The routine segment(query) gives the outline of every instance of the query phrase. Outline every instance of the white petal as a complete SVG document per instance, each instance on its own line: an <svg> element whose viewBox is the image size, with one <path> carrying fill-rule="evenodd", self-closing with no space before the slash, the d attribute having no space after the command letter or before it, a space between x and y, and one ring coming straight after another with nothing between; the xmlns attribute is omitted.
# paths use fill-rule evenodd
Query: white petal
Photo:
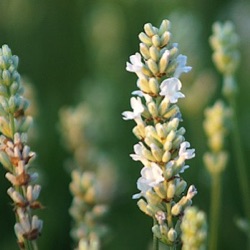
<svg viewBox="0 0 250 250"><path fill-rule="evenodd" d="M181 89L182 85L179 79L174 77L166 79L161 83L160 88L161 90L160 95L165 96L165 98L169 98L167 99L172 103L176 103L178 99L178 98L182 98L186 96L180 92L177 92Z"/></svg>

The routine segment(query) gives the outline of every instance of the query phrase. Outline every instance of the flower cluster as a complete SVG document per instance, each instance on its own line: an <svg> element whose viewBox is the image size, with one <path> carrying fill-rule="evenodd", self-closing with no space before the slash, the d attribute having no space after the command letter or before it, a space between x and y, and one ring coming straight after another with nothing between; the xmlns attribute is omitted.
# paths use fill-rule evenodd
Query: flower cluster
<svg viewBox="0 0 250 250"><path fill-rule="evenodd" d="M169 31L170 24L168 20L164 20L158 29L149 23L144 25L144 32L139 34L140 44L140 53L131 56L126 68L130 72L134 72L138 76L137 85L138 89L132 93L131 104L132 111L127 111L123 112L123 120L134 120L136 123L133 132L140 142L134 146L134 154L131 154L132 159L136 161L140 161L144 166L141 171L141 176L137 182L138 194L133 195L134 199L141 198L138 202L139 208L148 215L152 217L155 223L152 229L155 236L167 245L176 245L180 239L180 223L183 212L185 208L191 205L193 196L198 192L192 184L184 195L187 184L181 175L189 166L185 164L185 161L194 157L195 155L194 149L190 149L190 144L184 139L185 129L182 127L179 128L179 124L182 119L181 114L177 105L178 99L185 97L181 90L182 84L179 78L181 74L191 71L191 67L186 66L187 57L178 53L178 44L170 42L171 33Z"/></svg>
<svg viewBox="0 0 250 250"><path fill-rule="evenodd" d="M72 180L70 184L70 190L73 196L73 200L69 211L74 221L74 225L71 231L71 235L77 245L77 250L97 250L102 248L104 235L106 235L108 231L108 227L101 222L108 210L108 203L112 197L114 185L114 179L113 167L109 159L101 154L93 145L93 141L88 137L88 133L91 129L93 118L91 110L86 104L80 103L77 107L73 108L68 107L64 108L60 111L60 125L65 147L73 154L73 160L71 165L74 168L71 173Z"/></svg>
<svg viewBox="0 0 250 250"><path fill-rule="evenodd" d="M27 144L27 133L32 122L32 118L24 114L29 105L27 100L22 96L23 90L19 73L17 72L18 60L17 56L12 55L11 51L7 45L3 45L0 51L0 131L2 135L0 137L0 161L7 171L6 177L11 183L13 187L10 187L7 192L13 201L17 221L14 227L18 240L19 245L21 249L34 249L27 247L35 245L35 241L41 233L43 223L37 216L32 214L34 209L40 208L42 207L39 201L37 201L41 189L40 185L31 184L37 179L38 175L36 172L30 170L30 163L35 157L35 153L31 151L29 146Z"/></svg>
<svg viewBox="0 0 250 250"><path fill-rule="evenodd" d="M208 138L208 144L211 151L204 154L204 161L209 173L214 174L221 173L225 168L227 161L228 157L228 153L224 150L225 138L228 131L228 123L230 118L232 114L231 109L225 105L222 101L217 101L212 107L206 108L205 112L204 129Z"/></svg>
<svg viewBox="0 0 250 250"><path fill-rule="evenodd" d="M214 23L213 28L213 34L210 38L210 44L214 51L213 56L213 60L217 68L222 74L229 75L233 75L235 72L238 66L240 58L240 55L238 50L239 42L239 38L235 31L235 28L232 22L228 21L223 24L218 22Z"/></svg>
<svg viewBox="0 0 250 250"><path fill-rule="evenodd" d="M218 71L224 76L224 81L222 90L224 97L230 98L235 95L236 89L237 89L237 85L234 78L235 73L240 61L239 44L239 38L236 32L235 33L235 28L232 22L228 21L223 23L216 22L213 26L213 34L210 38L210 43L213 50L213 59L214 63Z"/></svg>
<svg viewBox="0 0 250 250"><path fill-rule="evenodd" d="M185 213L182 220L181 226L182 234L181 239L182 237L182 244L183 242L182 250L205 250L206 248L207 229L206 216L204 212L198 210L198 209L194 207L190 207L185 210Z"/></svg>

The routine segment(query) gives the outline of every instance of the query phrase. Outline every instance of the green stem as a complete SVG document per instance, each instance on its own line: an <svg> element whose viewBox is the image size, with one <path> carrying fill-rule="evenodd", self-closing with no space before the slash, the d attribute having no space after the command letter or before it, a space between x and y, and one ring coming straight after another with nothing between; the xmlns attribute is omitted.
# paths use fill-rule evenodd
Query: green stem
<svg viewBox="0 0 250 250"><path fill-rule="evenodd" d="M159 250L159 241L157 237L156 238L155 234L153 234L153 250Z"/></svg>
<svg viewBox="0 0 250 250"><path fill-rule="evenodd" d="M221 178L220 174L216 174L212 175L212 185L211 198L210 217L210 231L209 236L210 234L209 245L209 250L216 250L217 248L218 241L219 223L220 212L221 202Z"/></svg>
<svg viewBox="0 0 250 250"><path fill-rule="evenodd" d="M159 241L155 234L153 232L153 250L159 250ZM154 218L153 224L154 223L155 226L157 222Z"/></svg>
<svg viewBox="0 0 250 250"><path fill-rule="evenodd" d="M241 138L239 127L236 114L236 104L235 99L231 99L231 105L233 109L233 130L232 134L233 138L233 144L236 157L237 165L236 169L237 169L239 181L240 189L241 190L244 210L245 215L248 221L249 224L250 222L250 189L247 170L245 159L243 153L242 147ZM250 250L250 230L247 235L248 239L248 249Z"/></svg>

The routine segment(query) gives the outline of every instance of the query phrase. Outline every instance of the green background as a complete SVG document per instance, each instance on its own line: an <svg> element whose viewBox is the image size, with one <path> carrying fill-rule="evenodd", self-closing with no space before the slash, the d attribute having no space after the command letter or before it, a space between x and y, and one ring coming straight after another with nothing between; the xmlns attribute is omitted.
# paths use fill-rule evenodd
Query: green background
<svg viewBox="0 0 250 250"><path fill-rule="evenodd" d="M97 135L97 146L108 154L115 164L118 177L116 190L106 222L110 225L112 231L103 249L118 250L145 250L151 241L151 219L138 210L135 200L130 197L136 192L136 181L139 176L141 166L139 162L133 162L129 156L133 149L133 145L137 142L132 132L134 122L123 122L121 112L130 109L129 104L131 93L136 87L136 76L125 71L125 64L130 55L138 51L139 42L138 35L142 30L145 23L150 22L157 27L165 17L172 22L172 29L181 53L188 55L188 64L194 68L189 77L183 77L184 90L192 86L199 73L210 69L217 85L211 94L211 83L204 80L202 89L208 89L207 98L209 103L219 96L221 77L216 73L211 60L211 51L208 40L213 22L217 20L233 20L242 39L240 47L242 58L237 77L239 86L238 103L240 127L247 162L249 162L250 142L249 84L250 74L249 68L250 52L250 6L248 1L154 0L70 0L0 0L0 45L7 44L20 59L19 73L28 78L35 88L38 113L36 120L36 135L32 142L33 149L38 155L35 165L39 171L42 191L40 199L46 208L38 213L44 221L44 229L38 242L41 249L72 249L72 242L69 235L71 221L68 211L72 199L68 188L70 177L64 166L69 155L65 150L58 129L58 111L62 106L75 104L82 100L92 104L99 119ZM242 216L243 212L234 156L229 137L228 144L230 160L223 178L223 197L220 224L219 249L245 249L246 241L244 235L235 225L235 218ZM206 140L202 129L203 107L192 112L182 99L181 104L184 120L183 126L187 129L186 138L196 150L196 158L187 163L192 167L183 175L189 184L193 184L198 188L198 194L194 199L194 204L208 213L210 194L210 179L203 166L202 157L206 149ZM6 193L9 183L4 179L5 171L2 167L0 174L0 249L7 250L17 249L13 230L14 218L10 200ZM200 95L199 90L192 95L194 106L199 106L199 102L194 99Z"/></svg>

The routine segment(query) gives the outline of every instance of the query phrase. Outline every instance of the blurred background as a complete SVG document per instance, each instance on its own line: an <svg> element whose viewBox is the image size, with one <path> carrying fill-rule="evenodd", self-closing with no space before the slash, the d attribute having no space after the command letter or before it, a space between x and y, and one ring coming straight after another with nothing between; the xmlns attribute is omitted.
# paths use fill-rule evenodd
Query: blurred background
<svg viewBox="0 0 250 250"><path fill-rule="evenodd" d="M168 18L172 23L173 41L179 43L180 53L188 55L188 65L193 67L192 72L182 78L184 94L188 97L180 101L184 121L182 125L187 129L186 138L196 150L196 158L189 162L191 169L185 172L185 177L189 184L195 184L199 192L193 203L208 214L210 194L210 179L203 165L202 157L206 149L206 140L202 127L204 107L210 104L220 95L221 77L215 71L211 58L211 51L208 41L214 21L232 20L241 39L241 62L237 77L239 86L238 103L240 127L247 163L250 159L250 114L249 110L250 76L249 66L250 54L250 1L216 0L207 1L191 0L184 1L176 0L53 0L0 0L0 45L7 44L20 59L19 73L31 84L35 93L35 97L30 104L36 106L34 135L32 139L32 148L39 155L34 165L39 172L42 191L40 199L46 208L38 213L44 221L43 233L39 240L40 249L58 249L65 250L72 249L72 241L69 235L71 220L68 211L72 199L69 190L70 175L65 167L65 162L70 155L65 151L58 128L58 113L61 107L68 105L74 105L84 100L93 106L97 116L96 123L99 149L105 151L113 161L118 177L116 189L106 221L111 226L111 233L102 249L111 250L145 250L151 242L151 219L145 215L137 208L136 201L131 199L132 195L137 192L136 183L141 167L140 162L133 162L129 155L133 150L133 146L137 141L132 133L134 122L123 122L121 112L130 109L129 100L132 92L136 87L136 76L125 71L125 64L130 55L138 51L139 45L138 35L142 30L145 23L150 22L155 26L159 26L162 19ZM244 249L246 242L244 235L235 225L235 219L243 215L240 191L232 153L230 162L223 177L223 196L219 242L219 249ZM17 249L15 236L13 231L14 219L9 197L6 193L10 183L4 179L5 171L2 167L0 171L0 249L7 250ZM228 145L231 154L230 142L229 137Z"/></svg>

